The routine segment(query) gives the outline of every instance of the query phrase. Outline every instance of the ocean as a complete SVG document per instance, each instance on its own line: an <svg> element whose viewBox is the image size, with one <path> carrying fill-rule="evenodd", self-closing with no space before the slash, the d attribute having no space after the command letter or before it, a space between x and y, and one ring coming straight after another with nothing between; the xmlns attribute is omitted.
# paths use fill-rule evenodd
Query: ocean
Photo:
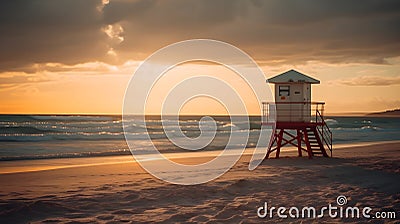
<svg viewBox="0 0 400 224"><path fill-rule="evenodd" d="M125 142L121 116L101 115L55 115L51 116L37 115L0 115L0 161L58 158L88 157L114 155L129 155L130 152ZM333 134L333 148L337 144L348 144L366 142L400 140L400 118L362 117L335 117L325 117L328 125ZM185 151L171 144L165 135L160 117L156 116L149 116L146 125L138 123L134 118L130 121L133 128L128 131L136 136L135 149L147 152L140 137L148 132L160 152L172 153ZM228 116L214 116L217 126L217 135L210 145L200 150L215 150L223 148L228 140L231 128L235 131L243 131L243 127L232 125ZM197 137L201 133L198 124L201 116L181 116L179 122L183 133L189 137ZM260 117L252 116L249 120L250 137L245 147L255 147L260 129ZM164 124L168 124L168 120L164 120ZM243 147L241 144L236 147Z"/></svg>

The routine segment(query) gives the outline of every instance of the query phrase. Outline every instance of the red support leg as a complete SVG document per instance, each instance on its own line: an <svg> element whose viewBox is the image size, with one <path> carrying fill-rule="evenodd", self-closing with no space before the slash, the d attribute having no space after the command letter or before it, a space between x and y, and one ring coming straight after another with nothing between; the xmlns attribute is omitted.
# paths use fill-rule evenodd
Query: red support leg
<svg viewBox="0 0 400 224"><path fill-rule="evenodd" d="M271 141L268 147L268 149L266 157L268 159L275 142L277 142L278 133L277 135L276 130L274 130L274 133L272 137L271 136Z"/></svg>
<svg viewBox="0 0 400 224"><path fill-rule="evenodd" d="M302 146L301 148L302 143L301 142L302 138L302 134L300 130L298 128L297 130L297 140L298 152L298 156L301 157L302 157Z"/></svg>
<svg viewBox="0 0 400 224"><path fill-rule="evenodd" d="M277 138L278 138L277 141L276 157L277 158L279 158L281 145L283 137L283 129L280 129L280 130L279 134Z"/></svg>

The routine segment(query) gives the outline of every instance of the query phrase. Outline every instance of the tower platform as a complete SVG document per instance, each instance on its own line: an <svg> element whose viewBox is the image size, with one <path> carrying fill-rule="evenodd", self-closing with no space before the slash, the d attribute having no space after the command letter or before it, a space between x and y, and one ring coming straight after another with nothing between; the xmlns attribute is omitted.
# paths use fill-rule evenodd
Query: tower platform
<svg viewBox="0 0 400 224"><path fill-rule="evenodd" d="M267 153L266 158L268 158L275 152L275 158L279 158L282 148L286 146L293 146L297 148L298 154L299 157L303 156L303 153L311 159L315 156L332 157L332 133L326 123L322 114L324 102L309 102L310 105L314 105L312 111L313 113L308 116L306 121L293 121L293 117L289 116L281 117L283 116L278 117L278 121L275 123L269 121L277 119L270 114L268 108L277 104L273 103L265 103L264 117L262 125L275 125L275 131L272 137ZM293 102L289 104L293 104Z"/></svg>

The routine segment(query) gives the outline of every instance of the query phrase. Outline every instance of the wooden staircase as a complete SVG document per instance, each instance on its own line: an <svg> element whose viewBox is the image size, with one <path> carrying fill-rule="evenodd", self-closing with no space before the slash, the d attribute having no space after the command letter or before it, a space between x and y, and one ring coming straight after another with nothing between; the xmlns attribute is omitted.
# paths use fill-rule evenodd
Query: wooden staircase
<svg viewBox="0 0 400 224"><path fill-rule="evenodd" d="M312 156L321 155L325 157L329 157L323 144L321 140L321 137L318 132L316 127L308 127L307 126L305 135L307 135L309 145L307 146L311 152Z"/></svg>

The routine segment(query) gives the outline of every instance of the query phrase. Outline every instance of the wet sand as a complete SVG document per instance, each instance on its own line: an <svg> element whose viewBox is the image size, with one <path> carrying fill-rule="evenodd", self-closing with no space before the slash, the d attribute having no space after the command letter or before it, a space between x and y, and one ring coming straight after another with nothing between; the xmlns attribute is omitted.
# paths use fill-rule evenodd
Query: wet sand
<svg viewBox="0 0 400 224"><path fill-rule="evenodd" d="M0 162L0 223L52 222L71 223L115 223L124 222L141 223L156 222L173 223L178 222L229 223L292 222L297 223L306 222L331 223L344 222L357 223L361 222L398 223L400 207L400 142L365 143L361 146L343 147L334 150L334 158L317 158L311 159L294 157L296 151L282 152L282 159L267 159L253 171L248 170L249 155L245 155L230 171L217 179L201 185L187 186L169 184L155 178L146 172L129 156L109 157ZM318 208L332 204L336 205L336 198L340 195L347 196L348 206L371 207L373 212L380 211L395 211L398 219L380 219L332 218L327 215L322 218L279 219L275 213L273 218L266 217L262 219L257 216L257 209L266 202L271 206L299 207L312 206ZM207 162L211 157L193 157L189 158L177 158L176 161L187 164Z"/></svg>

